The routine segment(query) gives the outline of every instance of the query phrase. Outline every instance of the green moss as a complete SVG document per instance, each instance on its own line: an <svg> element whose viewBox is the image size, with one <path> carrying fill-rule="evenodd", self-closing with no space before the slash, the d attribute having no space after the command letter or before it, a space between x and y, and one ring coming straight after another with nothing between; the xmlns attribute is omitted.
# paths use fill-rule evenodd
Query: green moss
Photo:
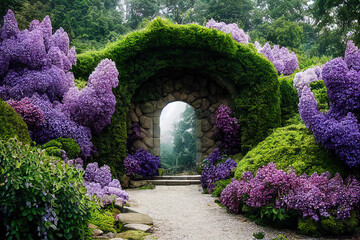
<svg viewBox="0 0 360 240"><path fill-rule="evenodd" d="M282 169L287 170L291 167L295 170L297 174L303 174L301 173L311 174L315 172L320 173L328 171L333 175L338 172L346 176L347 170L344 164L335 158L331 153L324 149L316 143L312 133L302 124L295 124L280 128L275 129L273 133L260 143L245 156L238 164L235 174L235 178L240 178L245 171L251 171L255 173L257 169L271 162L275 163L278 169Z"/></svg>
<svg viewBox="0 0 360 240"><path fill-rule="evenodd" d="M105 233L110 232L117 233L117 229L115 227L116 222L114 216L114 215L111 211L107 210L97 210L92 214L91 219L89 222L99 227L99 229L103 231Z"/></svg>
<svg viewBox="0 0 360 240"><path fill-rule="evenodd" d="M30 143L31 141L30 134L29 136L28 128L26 124L23 120L15 111L11 106L7 104L1 99L0 100L0 140L7 140L11 138L17 137L17 139L24 143Z"/></svg>
<svg viewBox="0 0 360 240"><path fill-rule="evenodd" d="M115 175L120 176L124 171L122 162L126 155L125 145L126 139L126 115L131 101L145 101L158 97L151 92L140 98L134 95L137 89L159 72L171 72L171 69L184 69L189 73L193 72L207 76L212 79L224 79L230 81L233 85L232 89L233 95L232 108L241 126L242 141L240 146L245 152L266 137L271 129L280 125L280 96L278 76L273 64L257 52L253 44L248 45L237 43L230 35L214 29L205 28L196 24L179 25L159 18L150 22L146 28L129 34L122 39L109 45L105 49L79 54L77 58L77 65L72 69L77 79L86 79L102 59L107 58L115 61L119 74L119 86L113 91L117 100L115 112L112 117L111 125L106 128L101 135L93 137L92 141L98 150L98 155L93 160L108 164L112 169Z"/></svg>
<svg viewBox="0 0 360 240"><path fill-rule="evenodd" d="M141 240L145 239L146 235L147 236L151 234L140 231L133 230L129 230L121 233L116 234L116 238L119 238L133 240Z"/></svg>

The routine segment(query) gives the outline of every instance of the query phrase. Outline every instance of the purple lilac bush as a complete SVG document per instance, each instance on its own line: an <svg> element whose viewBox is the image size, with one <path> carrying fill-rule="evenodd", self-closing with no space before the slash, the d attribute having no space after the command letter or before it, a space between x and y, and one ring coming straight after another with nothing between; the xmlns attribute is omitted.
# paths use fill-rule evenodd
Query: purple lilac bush
<svg viewBox="0 0 360 240"><path fill-rule="evenodd" d="M132 133L130 134L128 134L128 136L126 144L126 148L128 153L133 153L134 149L134 147L133 145L136 141L144 139L143 138L141 135L141 128L139 124L140 123L134 123L132 126Z"/></svg>
<svg viewBox="0 0 360 240"><path fill-rule="evenodd" d="M227 24L223 22L217 22L213 19L212 19L208 21L205 26L209 28L213 28L221 31L225 33L231 33L234 40L235 40L240 43L244 43L248 44L250 39L250 36L245 33L242 29L240 29L236 23L228 24Z"/></svg>
<svg viewBox="0 0 360 240"><path fill-rule="evenodd" d="M226 179L231 177L231 171L236 168L237 164L236 162L231 159L230 158L225 161L223 161L223 157L220 152L220 151L217 147L204 161L204 166L202 170L201 179L201 183L204 190L206 190L211 193L214 189L215 185L215 182L220 181L218 180Z"/></svg>
<svg viewBox="0 0 360 240"><path fill-rule="evenodd" d="M76 54L74 46L69 50L69 38L66 32L60 27L53 35L50 18L46 16L42 22L36 20L32 21L28 29L20 31L13 13L10 9L4 18L4 24L0 32L0 98L14 105L15 101L23 103L23 110L18 109L21 116L25 117L24 113L25 101L27 107L32 107L34 118L43 116L45 120L43 125L33 124L34 120L27 119L31 129L30 133L33 140L40 144L47 142L58 137L73 138L80 146L83 157L89 157L95 150L90 140L92 131L98 133L108 124L115 109L115 97L111 90L118 85L118 73L114 62L107 59L101 61L89 78L88 85L80 91L75 87L73 74L69 71L76 62Z"/></svg>
<svg viewBox="0 0 360 240"><path fill-rule="evenodd" d="M267 59L273 63L276 68L279 75L283 74L284 75L291 75L295 70L299 68L299 65L297 57L295 53L293 52L290 53L288 49L285 47L281 47L281 49L278 45L274 45L272 49L269 43L266 43L263 47L256 41L254 42L256 48L257 48L258 52L263 54Z"/></svg>
<svg viewBox="0 0 360 240"><path fill-rule="evenodd" d="M306 125L314 134L316 141L327 149L332 150L350 167L359 167L360 163L360 133L358 119L360 115L360 52L353 42L349 41L345 53L345 61L340 58L336 58L323 65L320 74L318 69L314 70L310 70L297 74L294 80L294 85L297 89L300 97L299 106L299 112L302 119ZM320 79L323 78L331 104L328 113L323 113L318 110L318 104L310 88L309 83ZM316 74L311 73L316 71Z"/></svg>
<svg viewBox="0 0 360 240"><path fill-rule="evenodd" d="M94 162L87 165L84 176L84 186L86 187L88 195L96 195L101 201L102 205L110 204L114 201L120 202L124 205L128 201L129 197L127 193L122 189L119 180L115 179L112 179L112 177L109 166L105 165L99 168L97 162Z"/></svg>
<svg viewBox="0 0 360 240"><path fill-rule="evenodd" d="M232 112L229 106L221 105L216 112L215 123L215 137L219 142L219 148L227 153L232 154L236 153L240 151L240 125L238 124L238 120L234 117L230 116Z"/></svg>
<svg viewBox="0 0 360 240"><path fill-rule="evenodd" d="M294 171L287 172L276 169L275 163L270 163L258 170L254 178L251 172L245 172L240 180L234 180L221 192L220 202L232 212L238 213L242 204L253 207L274 206L287 210L295 210L304 218L310 217L317 221L321 217L328 217L331 215L341 219L350 217L351 211L359 209L360 197L360 183L355 178L351 176L344 180L338 173L332 178L330 178L330 173L326 172L320 175L315 173L310 176L305 175L297 176Z"/></svg>
<svg viewBox="0 0 360 240"><path fill-rule="evenodd" d="M139 175L145 177L153 176L158 175L158 170L161 166L160 158L156 156L153 155L145 150L141 148L140 148L136 150L135 154L132 155L128 154L124 161L125 171L126 169L126 175L130 176Z"/></svg>

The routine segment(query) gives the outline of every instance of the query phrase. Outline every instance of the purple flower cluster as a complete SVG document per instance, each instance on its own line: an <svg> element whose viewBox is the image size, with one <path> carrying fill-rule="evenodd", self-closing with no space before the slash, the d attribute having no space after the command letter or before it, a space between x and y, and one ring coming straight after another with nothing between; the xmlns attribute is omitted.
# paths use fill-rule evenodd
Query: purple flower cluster
<svg viewBox="0 0 360 240"><path fill-rule="evenodd" d="M238 124L238 120L234 117L230 116L232 112L230 108L224 105L221 105L216 112L215 125L216 130L215 135L216 139L219 140L219 145L220 149L230 154L236 153L240 151L240 125Z"/></svg>
<svg viewBox="0 0 360 240"><path fill-rule="evenodd" d="M36 106L32 103L30 102L29 98L23 98L23 99L19 101L13 100L8 100L7 103L8 104L20 115L28 126L30 130L34 129L33 128L41 126L44 122L45 120L43 112Z"/></svg>
<svg viewBox="0 0 360 240"><path fill-rule="evenodd" d="M321 74L300 73L295 78L294 85L298 88L298 92L300 97L299 106L299 112L302 119L306 125L314 134L316 141L327 149L332 150L351 167L358 167L360 164L360 131L358 121L360 114L360 52L353 43L349 40L345 55L345 61L340 58L334 59L323 65ZM323 113L318 110L317 102L310 88L309 83L318 79L322 76L326 85L329 98L331 102L329 112ZM306 82L300 80L308 78ZM318 69L313 71L319 72Z"/></svg>
<svg viewBox="0 0 360 240"><path fill-rule="evenodd" d="M224 162L222 162L223 158L218 148L216 148L204 161L205 164L202 170L201 179L201 183L204 190L206 189L210 192L212 192L215 186L215 182L219 181L220 180L229 178L231 175L231 171L237 167L237 163L231 159L230 158L228 159Z"/></svg>
<svg viewBox="0 0 360 240"><path fill-rule="evenodd" d="M126 157L124 161L124 165L126 170L126 175L130 176L135 175L133 174L144 176L142 177L153 176L158 175L158 170L161 166L161 163L159 157L155 156L141 148L140 148L136 150L135 154L131 155L130 154Z"/></svg>
<svg viewBox="0 0 360 240"><path fill-rule="evenodd" d="M299 68L299 65L297 57L295 53L293 52L290 53L288 49L284 47L279 47L278 45L274 45L272 50L269 43L266 43L263 47L256 41L254 44L258 51L258 52L263 54L267 59L273 63L276 68L279 75L283 74L286 75L291 75L295 70Z"/></svg>
<svg viewBox="0 0 360 240"><path fill-rule="evenodd" d="M245 33L242 29L240 29L236 23L228 24L227 24L223 22L217 22L213 19L212 19L208 21L205 26L209 28L213 28L221 31L225 33L231 33L234 40L235 40L240 43L244 43L248 44L250 39L250 36Z"/></svg>
<svg viewBox="0 0 360 240"><path fill-rule="evenodd" d="M10 9L4 18L4 25L0 31L0 97L14 105L16 101L22 104L17 106L20 115L24 117L24 121L29 121L32 139L41 144L58 137L73 138L79 145L82 151L82 156L87 157L96 150L90 140L92 131L98 134L110 121L111 117L115 110L116 99L111 90L118 85L118 72L113 61L106 59L101 61L89 78L88 85L80 91L75 87L73 74L69 71L76 62L76 53L74 47L69 50L69 38L66 32L61 28L53 34L50 18L46 16L42 22L35 20L31 22L28 30L20 31L13 13ZM40 125L36 124L38 120L45 123ZM36 116L40 119L35 120Z"/></svg>
<svg viewBox="0 0 360 240"><path fill-rule="evenodd" d="M240 181L235 180L225 188L221 194L220 202L234 212L238 213L240 210L239 205L244 204L252 207L273 206L287 210L295 210L304 218L310 217L318 221L320 217L327 217L333 215L340 219L346 218L350 217L350 212L355 209L359 209L360 197L360 183L353 177L349 177L344 181L338 173L331 179L329 171L319 175L315 173L310 176L303 175L297 176L294 171L286 172L282 170L277 170L274 163L270 163L258 170L254 178L251 172L245 172Z"/></svg>
<svg viewBox="0 0 360 240"><path fill-rule="evenodd" d="M122 189L119 180L112 178L109 166L105 165L99 168L97 162L95 162L87 165L84 176L84 186L86 187L88 195L96 195L101 201L103 205L109 204L115 201L121 202L123 205L127 202L129 198L128 194Z"/></svg>
<svg viewBox="0 0 360 240"><path fill-rule="evenodd" d="M126 148L128 153L132 153L135 150L133 149L134 147L133 145L136 141L141 140L144 138L141 135L141 128L139 124L140 123L134 123L132 126L132 131L128 136L126 144Z"/></svg>

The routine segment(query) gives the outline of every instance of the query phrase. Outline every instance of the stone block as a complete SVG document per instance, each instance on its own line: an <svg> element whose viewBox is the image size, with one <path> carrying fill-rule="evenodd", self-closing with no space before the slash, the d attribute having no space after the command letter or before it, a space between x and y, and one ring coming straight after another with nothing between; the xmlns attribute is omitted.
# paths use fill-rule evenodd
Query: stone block
<svg viewBox="0 0 360 240"><path fill-rule="evenodd" d="M160 125L156 124L155 123L154 128L153 137L156 138L160 138Z"/></svg>
<svg viewBox="0 0 360 240"><path fill-rule="evenodd" d="M146 145L147 146L150 148L153 148L154 145L153 138L145 137L143 140L143 141Z"/></svg>
<svg viewBox="0 0 360 240"><path fill-rule="evenodd" d="M141 116L140 119L140 123L142 128L147 129L149 129L153 127L153 123L151 118L145 116Z"/></svg>
<svg viewBox="0 0 360 240"><path fill-rule="evenodd" d="M204 99L203 98L201 107L202 111L210 110L209 109L210 105L210 101L208 99Z"/></svg>
<svg viewBox="0 0 360 240"><path fill-rule="evenodd" d="M143 186L149 185L149 182L145 180L135 181L130 180L130 188L137 188ZM121 221L121 219L119 219L121 222L125 224L125 222ZM131 214L129 213L121 213L124 214ZM130 223L131 222L126 222L126 223ZM121 215L120 213L118 216Z"/></svg>
<svg viewBox="0 0 360 240"><path fill-rule="evenodd" d="M194 108L199 109L202 105L202 99L199 99L195 100L192 104L192 105Z"/></svg>
<svg viewBox="0 0 360 240"><path fill-rule="evenodd" d="M149 231L152 227L145 224L125 224L124 226L125 230L137 230L145 232Z"/></svg>
<svg viewBox="0 0 360 240"><path fill-rule="evenodd" d="M140 110L141 108L142 113L152 113L154 111L154 107L153 104L149 103L151 102L148 102L144 103L140 105Z"/></svg>
<svg viewBox="0 0 360 240"><path fill-rule="evenodd" d="M148 149L148 147L142 142L138 140L139 141L137 141L132 145L136 148L134 149L137 149L141 148L147 151Z"/></svg>
<svg viewBox="0 0 360 240"><path fill-rule="evenodd" d="M131 111L130 114L131 121L137 123L139 122L139 120L135 112L133 111Z"/></svg>
<svg viewBox="0 0 360 240"><path fill-rule="evenodd" d="M137 116L137 117L141 117L143 115L139 105L138 103L135 108L135 112Z"/></svg>
<svg viewBox="0 0 360 240"><path fill-rule="evenodd" d="M209 92L207 88L202 87L200 90L200 95L201 97L205 97L208 96Z"/></svg>
<svg viewBox="0 0 360 240"><path fill-rule="evenodd" d="M209 131L212 127L212 125L210 125L210 124L206 119L202 119L201 124L201 129L204 133L205 132Z"/></svg>
<svg viewBox="0 0 360 240"><path fill-rule="evenodd" d="M203 137L202 140L202 147L204 148L208 148L213 147L215 143L212 139L205 137Z"/></svg>
<svg viewBox="0 0 360 240"><path fill-rule="evenodd" d="M157 109L161 110L166 106L166 102L162 99L161 99L157 102L156 107Z"/></svg>
<svg viewBox="0 0 360 240"><path fill-rule="evenodd" d="M172 102L176 100L174 96L172 94L168 94L165 98L165 99L168 103Z"/></svg>
<svg viewBox="0 0 360 240"><path fill-rule="evenodd" d="M118 215L117 215L119 220L124 224L142 224L151 225L153 224L153 220L150 216L146 214L136 213L122 213Z"/></svg>
<svg viewBox="0 0 360 240"><path fill-rule="evenodd" d="M183 101L187 99L187 94L185 93L181 93L179 98L181 98L179 99Z"/></svg>
<svg viewBox="0 0 360 240"><path fill-rule="evenodd" d="M182 81L176 81L174 85L174 87L176 91L180 90L183 86L181 82Z"/></svg>

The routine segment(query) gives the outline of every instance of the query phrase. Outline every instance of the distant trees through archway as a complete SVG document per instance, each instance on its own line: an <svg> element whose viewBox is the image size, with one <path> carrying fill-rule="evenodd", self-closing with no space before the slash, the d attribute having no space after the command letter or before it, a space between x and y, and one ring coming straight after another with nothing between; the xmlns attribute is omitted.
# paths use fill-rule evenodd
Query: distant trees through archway
<svg viewBox="0 0 360 240"><path fill-rule="evenodd" d="M168 174L194 174L196 169L196 155L197 151L196 146L196 115L194 109L189 104L179 101L168 103L162 111L160 118L160 156L162 167L166 169Z"/></svg>

